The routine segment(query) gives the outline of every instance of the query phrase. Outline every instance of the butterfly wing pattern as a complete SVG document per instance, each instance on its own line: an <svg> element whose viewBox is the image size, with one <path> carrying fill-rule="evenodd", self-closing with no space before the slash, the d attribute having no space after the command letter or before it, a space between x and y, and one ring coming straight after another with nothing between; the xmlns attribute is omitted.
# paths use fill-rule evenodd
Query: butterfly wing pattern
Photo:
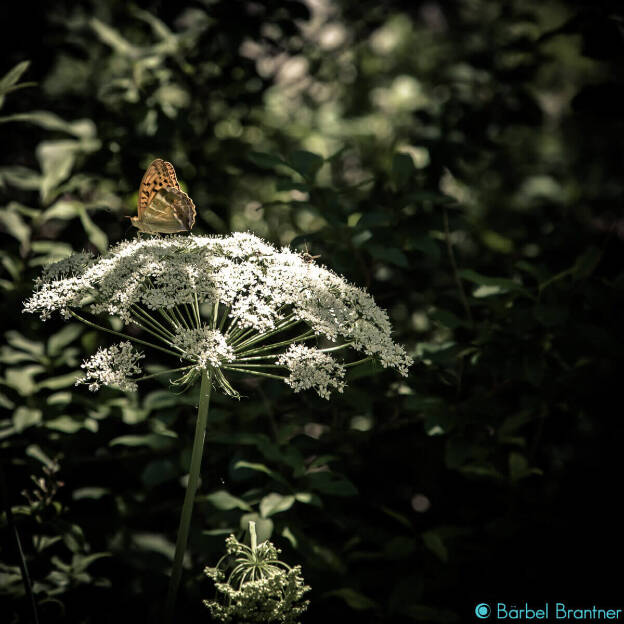
<svg viewBox="0 0 624 624"><path fill-rule="evenodd" d="M132 224L137 227L140 231L148 233L170 233L190 231L194 224L196 215L195 205L188 195L181 190L172 164L161 159L156 159L150 165L144 175L140 185L138 197L138 215L131 218Z"/></svg>

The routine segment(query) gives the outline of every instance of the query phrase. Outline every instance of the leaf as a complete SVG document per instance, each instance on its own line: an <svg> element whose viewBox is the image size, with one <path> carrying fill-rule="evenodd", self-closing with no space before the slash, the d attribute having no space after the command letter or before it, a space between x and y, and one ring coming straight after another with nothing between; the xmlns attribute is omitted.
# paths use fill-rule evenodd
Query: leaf
<svg viewBox="0 0 624 624"><path fill-rule="evenodd" d="M43 202L47 201L56 187L69 176L75 161L77 152L79 148L78 142L73 140L64 140L60 141L46 141L42 142L37 146L36 153L41 166L43 177L41 182L40 193Z"/></svg>
<svg viewBox="0 0 624 624"><path fill-rule="evenodd" d="M96 127L93 121L89 119L81 119L69 122L49 111L31 111L31 112L16 114L3 118L5 121L19 121L31 123L52 131L63 132L77 137L87 139L96 137Z"/></svg>
<svg viewBox="0 0 624 624"><path fill-rule="evenodd" d="M296 549L298 548L298 541L296 537L292 532L288 526L285 526L282 531L281 533L282 537L286 538L290 543L293 548Z"/></svg>
<svg viewBox="0 0 624 624"><path fill-rule="evenodd" d="M601 261L603 253L602 249L595 246L591 246L577 258L572 268L572 272L576 279L583 279L591 275Z"/></svg>
<svg viewBox="0 0 624 624"><path fill-rule="evenodd" d="M252 511L251 506L243 500L234 496L225 490L221 490L198 498L198 502L209 502L219 510L228 511L236 508L247 511Z"/></svg>
<svg viewBox="0 0 624 624"><path fill-rule="evenodd" d="M313 180L318 171L324 163L324 158L317 154L307 151L299 150L290 154L288 162L292 168L303 176L306 180Z"/></svg>
<svg viewBox="0 0 624 624"><path fill-rule="evenodd" d="M19 433L30 427L40 424L42 420L42 411L38 409L21 406L14 411L12 420L15 430Z"/></svg>
<svg viewBox="0 0 624 624"><path fill-rule="evenodd" d="M288 510L295 502L295 496L289 495L282 495L273 491L262 499L259 506L261 516L265 518L280 512Z"/></svg>
<svg viewBox="0 0 624 624"><path fill-rule="evenodd" d="M438 204L443 204L456 203L456 199L442 193L427 191L416 191L406 195L405 198L411 202L423 203L421 202L432 202Z"/></svg>
<svg viewBox="0 0 624 624"><path fill-rule="evenodd" d="M468 326L468 323L458 317L452 311L441 309L437 309L430 313L429 317L433 320L450 329L455 329L458 327L463 327Z"/></svg>
<svg viewBox="0 0 624 624"><path fill-rule="evenodd" d="M522 285L510 279L485 276L478 273L470 269L464 269L459 271L460 277L477 284L481 290L478 289L473 292L473 296L478 297L484 297L499 294L504 294L510 292L522 292L528 296L529 294Z"/></svg>
<svg viewBox="0 0 624 624"><path fill-rule="evenodd" d="M305 183L295 182L288 179L278 178L275 184L276 191L288 191L295 190L303 192L308 192L310 189L309 185Z"/></svg>
<svg viewBox="0 0 624 624"><path fill-rule="evenodd" d="M538 475L542 475L543 473L539 468L530 468L527 458L523 455L513 450L509 455L509 472L510 480L514 483L529 476Z"/></svg>
<svg viewBox="0 0 624 624"><path fill-rule="evenodd" d="M388 227L391 223L390 215L385 212L372 210L364 213L357 222L358 228L383 227Z"/></svg>
<svg viewBox="0 0 624 624"><path fill-rule="evenodd" d="M79 216L81 212L81 208L83 207L83 203L76 200L70 200L60 199L42 213L41 220L44 222L53 219L69 220Z"/></svg>
<svg viewBox="0 0 624 624"><path fill-rule="evenodd" d="M30 61L26 60L19 63L6 73L0 80L0 108L3 106L5 95L11 92L21 88L32 86L37 83L30 82L26 83L17 84L22 75L28 68L30 64ZM4 119L0 119L0 121L8 121L5 117Z"/></svg>
<svg viewBox="0 0 624 624"><path fill-rule="evenodd" d="M42 201L46 203L52 199L58 185L69 177L78 155L94 151L100 147L100 142L95 138L83 139L77 140L69 139L54 141L43 141L36 147L36 154L40 164L43 176L39 190Z"/></svg>
<svg viewBox="0 0 624 624"><path fill-rule="evenodd" d="M9 399L4 393L0 393L0 407L1 407L8 410L13 409L15 406L14 402Z"/></svg>
<svg viewBox="0 0 624 624"><path fill-rule="evenodd" d="M79 214L81 222L90 242L101 252L103 253L107 250L108 244L108 237L91 219L87 212L86 208L83 206Z"/></svg>
<svg viewBox="0 0 624 624"><path fill-rule="evenodd" d="M0 168L0 186L2 186L2 181L23 190L37 190L41 187L42 176L37 172L22 166L13 166L11 167L4 167Z"/></svg>
<svg viewBox="0 0 624 624"><path fill-rule="evenodd" d="M150 434L136 435L126 435L117 437L111 440L108 444L110 446L127 446L131 447L146 446L155 450L163 449L169 447L172 443L172 438L154 433L148 433Z"/></svg>
<svg viewBox="0 0 624 624"><path fill-rule="evenodd" d="M436 263L439 261L441 253L439 244L429 236L424 235L413 238L411 238L407 241L406 248L410 250L416 250L421 252L432 259Z"/></svg>
<svg viewBox="0 0 624 624"><path fill-rule="evenodd" d="M26 223L18 212L9 208L4 209L0 209L0 225L2 225L7 233L14 237L20 244L20 253L23 257L28 253L30 238L30 228Z"/></svg>
<svg viewBox="0 0 624 624"><path fill-rule="evenodd" d="M110 557L113 555L108 552L102 552L98 553L94 553L86 556L80 555L75 555L72 559L72 565L74 574L79 574L84 571L92 564L96 561L102 558Z"/></svg>
<svg viewBox="0 0 624 624"><path fill-rule="evenodd" d="M83 375L82 371L76 369L76 371L59 376L45 379L39 383L39 387L53 390L57 390L75 385L76 380L82 377Z"/></svg>
<svg viewBox="0 0 624 624"><path fill-rule="evenodd" d="M141 49L127 41L118 31L96 18L91 18L89 24L103 43L107 44L117 53L121 56L136 60L140 57Z"/></svg>
<svg viewBox="0 0 624 624"><path fill-rule="evenodd" d="M145 551L150 551L158 553L164 556L169 560L173 560L175 549L175 544L169 540L163 535L159 533L139 533L137 532L132 535L132 540L138 549Z"/></svg>
<svg viewBox="0 0 624 624"><path fill-rule="evenodd" d="M568 307L562 305L552 304L539 304L533 308L533 315L538 322L546 327L554 327L564 323L568 320L570 311Z"/></svg>
<svg viewBox="0 0 624 624"><path fill-rule="evenodd" d="M79 488L73 491L72 496L72 500L95 499L99 499L109 494L110 490L106 488L100 487L93 486L89 487L85 487Z"/></svg>
<svg viewBox="0 0 624 624"><path fill-rule="evenodd" d="M84 550L85 542L84 534L81 528L77 525L71 525L68 531L65 532L63 536L63 541L69 550L75 553L79 553Z"/></svg>
<svg viewBox="0 0 624 624"><path fill-rule="evenodd" d="M396 189L402 188L415 173L415 169L412 157L408 154L399 152L394 154L392 164L392 179Z"/></svg>
<svg viewBox="0 0 624 624"><path fill-rule="evenodd" d="M379 605L376 602L364 595L354 589L345 587L327 592L322 595L323 598L334 597L341 598L351 609L360 610L379 609Z"/></svg>
<svg viewBox="0 0 624 624"><path fill-rule="evenodd" d="M0 95L5 94L9 88L16 84L22 75L28 68L31 62L28 59L17 64L0 79Z"/></svg>
<svg viewBox="0 0 624 624"><path fill-rule="evenodd" d="M402 268L408 268L409 264L408 260L404 253L399 248L370 243L366 248L373 258L384 261Z"/></svg>
<svg viewBox="0 0 624 624"><path fill-rule="evenodd" d="M280 165L286 165L285 161L278 156L263 152L251 151L248 155L248 159L254 164L261 168L272 169Z"/></svg>
<svg viewBox="0 0 624 624"><path fill-rule="evenodd" d="M141 474L141 480L146 486L153 487L172 480L178 476L178 471L175 464L170 459L160 459L149 462Z"/></svg>
<svg viewBox="0 0 624 624"><path fill-rule="evenodd" d="M409 558L416 549L417 541L414 537L396 536L385 541L383 549L383 553L386 558L392 560L397 560Z"/></svg>
<svg viewBox="0 0 624 624"><path fill-rule="evenodd" d="M255 463L249 462L243 460L239 460L234 464L233 469L234 471L242 469L247 469L249 470L262 472L272 477L276 481L284 485L289 486L287 480L278 473L275 472L263 464L259 463Z"/></svg>
<svg viewBox="0 0 624 624"><path fill-rule="evenodd" d="M71 434L81 430L84 426L83 422L78 421L67 415L63 415L59 417L45 422L45 426L46 428L62 432L62 433Z"/></svg>
<svg viewBox="0 0 624 624"><path fill-rule="evenodd" d="M307 475L307 479L310 487L322 493L337 496L354 496L358 494L357 488L345 477L329 471L322 471L313 473Z"/></svg>
<svg viewBox="0 0 624 624"><path fill-rule="evenodd" d="M439 534L434 529L423 533L421 536L426 547L440 559L445 564L448 560L448 551Z"/></svg>
<svg viewBox="0 0 624 624"><path fill-rule="evenodd" d="M17 391L22 396L31 396L37 391L38 385L34 379L35 375L44 372L45 368L39 365L31 365L27 367L7 369L5 377L5 384Z"/></svg>
<svg viewBox="0 0 624 624"><path fill-rule="evenodd" d="M295 495L295 499L299 502L306 504L310 504L314 506L321 507L323 506L322 501L316 494L308 492L297 492Z"/></svg>
<svg viewBox="0 0 624 624"><path fill-rule="evenodd" d="M13 329L6 332L5 337L8 344L17 349L23 350L38 359L44 354L44 348L42 343L28 338Z"/></svg>
<svg viewBox="0 0 624 624"><path fill-rule="evenodd" d="M56 356L68 345L83 333L83 326L76 323L70 323L62 328L60 331L50 337L47 344L47 351L52 357Z"/></svg>
<svg viewBox="0 0 624 624"><path fill-rule="evenodd" d="M181 401L179 396L167 390L157 390L149 393L144 399L143 404L144 409L150 411L163 409L179 405Z"/></svg>
<svg viewBox="0 0 624 624"><path fill-rule="evenodd" d="M36 459L48 467L52 467L56 464L46 455L38 445L32 444L27 447L25 453L27 456L32 457Z"/></svg>

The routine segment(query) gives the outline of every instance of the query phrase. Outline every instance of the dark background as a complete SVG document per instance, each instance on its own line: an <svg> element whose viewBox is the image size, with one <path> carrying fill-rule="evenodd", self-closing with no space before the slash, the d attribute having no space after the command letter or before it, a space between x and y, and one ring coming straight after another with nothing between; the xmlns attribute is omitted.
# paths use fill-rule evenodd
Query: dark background
<svg viewBox="0 0 624 624"><path fill-rule="evenodd" d="M54 319L44 323L20 312L41 266L74 250L97 250L136 234L127 227L143 170L155 156L173 162L184 187L198 206L197 234L250 230L270 240L321 255L320 261L368 289L390 314L397 337L417 358L407 380L370 368L353 373L346 392L328 402L310 394L291 394L284 385L238 380L246 397L239 402L217 397L211 415L200 501L194 516L190 565L179 601L180 622L209 618L200 601L213 593L201 570L218 559L227 533L241 534L249 513L213 495L223 489L247 504L290 564L300 563L312 589L306 623L341 617L363 622L472 622L474 605L486 601L536 606L542 601L621 608L621 515L622 251L624 14L619 3L461 0L457 2L214 2L17 2L0 7L3 35L0 75L29 60L18 81L36 84L6 93L0 111L0 246L3 326L0 457L44 622L153 621L162 608L192 434L195 395L177 397L156 382L138 397L104 389L98 396L72 384L80 362L106 340L95 332ZM1 610L8 622L29 620L14 546L3 514L0 559ZM314 500L262 518L264 496L310 491ZM36 505L21 494L55 457L60 468L44 486L53 493ZM234 468L240 459L264 464L290 482L288 489L267 475ZM301 150L329 158L317 173ZM299 173L277 164L266 153L288 160ZM163 427L178 433L177 439L161 435Z"/></svg>

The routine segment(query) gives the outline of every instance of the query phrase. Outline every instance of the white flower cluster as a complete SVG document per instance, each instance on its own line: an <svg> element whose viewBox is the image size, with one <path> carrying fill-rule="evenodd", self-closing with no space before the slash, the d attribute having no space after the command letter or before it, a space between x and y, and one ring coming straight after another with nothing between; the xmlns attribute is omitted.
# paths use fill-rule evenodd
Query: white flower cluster
<svg viewBox="0 0 624 624"><path fill-rule="evenodd" d="M126 341L107 348L101 348L90 358L83 363L81 367L86 370L85 377L76 380L76 385L83 384L89 384L89 390L96 391L103 385L114 386L124 391L137 391L137 383L131 379L133 375L140 374L141 370L138 363L145 355L136 351L131 343Z"/></svg>
<svg viewBox="0 0 624 624"><path fill-rule="evenodd" d="M214 567L206 567L204 573L215 582L217 598L211 601L203 600L204 604L208 607L214 620L229 624L236 624L244 622L254 623L299 624L299 618L309 606L309 601L303 599L304 594L312 589L304 583L301 566L291 567L279 560L280 551L270 541L263 542L254 550L239 542L232 534L226 539L227 555ZM227 577L225 570L228 566L234 568Z"/></svg>
<svg viewBox="0 0 624 624"><path fill-rule="evenodd" d="M103 312L121 317L125 322L131 322L136 309L165 310L184 304L221 303L239 327L264 332L272 331L288 318L302 321L316 334L332 341L349 342L353 348L406 376L413 359L391 339L391 327L386 313L376 305L371 295L326 268L309 261L302 255L286 248L278 249L249 233L235 233L229 236L170 236L166 238L144 238L120 243L98 258L80 253L45 270L34 294L25 304L25 311L37 313L45 320L55 310L68 317L69 311L85 307L93 313ZM200 350L199 345L203 338L189 338L198 358L201 350L207 362L227 360L222 344L217 348L218 338ZM291 370L291 382L303 389L310 373L295 373ZM324 359L325 374L329 375L330 364ZM323 387L320 376L311 386Z"/></svg>
<svg viewBox="0 0 624 624"><path fill-rule="evenodd" d="M209 367L218 368L224 363L230 362L234 360L235 356L233 348L227 344L225 337L220 331L210 328L204 325L201 329L180 329L173 339L174 345L182 349L185 358L193 360L197 362L196 368L201 370Z"/></svg>
<svg viewBox="0 0 624 624"><path fill-rule="evenodd" d="M329 399L331 390L333 388L343 393L345 369L342 365L329 355L317 349L300 344L292 344L287 351L279 356L277 363L284 365L288 368L290 375L284 382L296 392L313 388L322 398Z"/></svg>

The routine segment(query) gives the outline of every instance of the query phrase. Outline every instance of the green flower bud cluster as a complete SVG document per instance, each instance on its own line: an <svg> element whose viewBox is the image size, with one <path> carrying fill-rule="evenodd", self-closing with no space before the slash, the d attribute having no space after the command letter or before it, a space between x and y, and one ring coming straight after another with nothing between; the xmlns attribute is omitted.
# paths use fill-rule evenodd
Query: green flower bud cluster
<svg viewBox="0 0 624 624"><path fill-rule="evenodd" d="M268 540L256 546L255 526L250 522L251 547L241 543L231 534L226 540L227 554L213 567L206 567L205 574L215 581L216 599L204 601L214 619L223 623L276 624L300 624L298 619L310 602L301 598L311 588L305 585L300 566L291 567L278 559L280 551Z"/></svg>

